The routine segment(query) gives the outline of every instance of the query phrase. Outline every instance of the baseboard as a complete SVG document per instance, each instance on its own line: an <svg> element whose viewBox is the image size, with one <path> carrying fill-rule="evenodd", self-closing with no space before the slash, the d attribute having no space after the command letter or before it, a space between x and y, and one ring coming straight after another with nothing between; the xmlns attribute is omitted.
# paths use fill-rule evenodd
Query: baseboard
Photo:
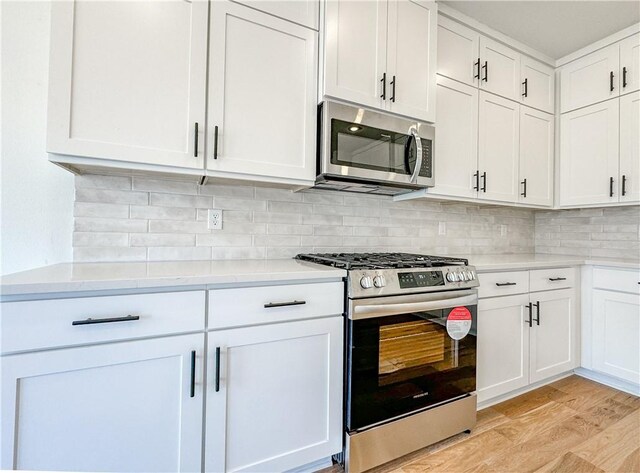
<svg viewBox="0 0 640 473"><path fill-rule="evenodd" d="M304 465L295 468L287 471L286 473L311 473L316 472L325 468L331 467L333 464L331 457L326 457Z"/></svg>
<svg viewBox="0 0 640 473"><path fill-rule="evenodd" d="M531 384L510 392L483 401L478 403L478 410L480 410L505 401L513 398L528 392L546 385L574 374L574 370L571 370L535 383Z"/></svg>
<svg viewBox="0 0 640 473"><path fill-rule="evenodd" d="M575 368L575 374L599 383L636 396L640 396L640 385L629 382L604 374L583 368Z"/></svg>

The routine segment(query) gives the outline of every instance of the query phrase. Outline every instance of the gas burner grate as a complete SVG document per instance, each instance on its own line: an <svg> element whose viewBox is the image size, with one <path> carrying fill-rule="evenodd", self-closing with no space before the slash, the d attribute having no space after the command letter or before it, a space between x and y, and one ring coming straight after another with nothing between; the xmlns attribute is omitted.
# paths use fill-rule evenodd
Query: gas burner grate
<svg viewBox="0 0 640 473"><path fill-rule="evenodd" d="M319 253L315 254L300 254L295 257L296 259L303 260L347 270L360 269L393 269L450 266L451 265L467 265L469 260L459 258L403 253Z"/></svg>

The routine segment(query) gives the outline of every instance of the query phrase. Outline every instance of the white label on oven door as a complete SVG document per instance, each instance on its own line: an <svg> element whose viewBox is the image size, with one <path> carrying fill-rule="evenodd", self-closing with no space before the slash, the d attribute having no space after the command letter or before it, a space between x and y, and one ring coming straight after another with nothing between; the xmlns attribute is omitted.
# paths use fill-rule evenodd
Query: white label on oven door
<svg viewBox="0 0 640 473"><path fill-rule="evenodd" d="M450 337L455 340L459 340L465 337L470 331L472 323L472 319L470 311L466 307L462 306L460 307L456 307L452 309L448 316L446 324L447 331Z"/></svg>

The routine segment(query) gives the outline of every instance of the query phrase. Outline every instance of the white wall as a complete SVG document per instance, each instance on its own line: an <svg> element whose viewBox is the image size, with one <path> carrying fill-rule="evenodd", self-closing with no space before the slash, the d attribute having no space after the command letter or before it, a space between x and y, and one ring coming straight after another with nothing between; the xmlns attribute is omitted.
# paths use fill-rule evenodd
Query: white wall
<svg viewBox="0 0 640 473"><path fill-rule="evenodd" d="M71 248L74 189L72 175L47 161L46 144L46 124L50 15L50 3L45 1L4 1L0 1L1 42L1 70L0 221L0 275L64 261L70 261L72 256Z"/></svg>

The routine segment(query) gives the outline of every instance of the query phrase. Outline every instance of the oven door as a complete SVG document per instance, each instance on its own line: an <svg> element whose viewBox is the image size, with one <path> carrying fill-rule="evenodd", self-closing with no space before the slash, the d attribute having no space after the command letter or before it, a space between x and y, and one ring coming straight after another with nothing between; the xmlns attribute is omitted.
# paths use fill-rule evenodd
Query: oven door
<svg viewBox="0 0 640 473"><path fill-rule="evenodd" d="M321 154L322 158L320 174L344 178L348 177L369 180L373 182L389 182L423 187L433 185L433 159L432 155L434 135L434 128L429 125L406 119L387 115L334 102L328 101L321 105L321 123L322 131Z"/></svg>
<svg viewBox="0 0 640 473"><path fill-rule="evenodd" d="M348 357L346 422L349 433L358 430L472 393L476 388L476 354L477 290L461 290L456 291L404 296L383 297L350 301L348 327Z"/></svg>

